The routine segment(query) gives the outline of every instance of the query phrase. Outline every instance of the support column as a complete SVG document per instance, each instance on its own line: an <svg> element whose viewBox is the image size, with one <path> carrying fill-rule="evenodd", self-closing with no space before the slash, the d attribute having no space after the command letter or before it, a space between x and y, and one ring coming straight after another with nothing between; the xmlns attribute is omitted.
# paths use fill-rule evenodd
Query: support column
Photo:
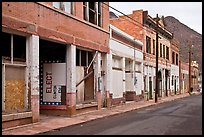
<svg viewBox="0 0 204 137"><path fill-rule="evenodd" d="M68 110L68 112L71 116L75 114L76 110L76 46L74 45L69 45L71 46L67 46L66 57L66 75L67 73L66 80L66 103Z"/></svg>
<svg viewBox="0 0 204 137"><path fill-rule="evenodd" d="M105 89L106 95L105 93L106 99L106 105L109 110L111 106L110 92L112 89L112 83L111 85L112 81L112 53L108 53L110 54L106 54L105 57L105 63L104 61L105 67Z"/></svg>
<svg viewBox="0 0 204 137"><path fill-rule="evenodd" d="M29 37L29 65L30 81L31 99L31 104L32 118L32 122L38 122L40 118L39 114L39 95L40 91L39 84L39 36L33 35Z"/></svg>
<svg viewBox="0 0 204 137"><path fill-rule="evenodd" d="M94 68L94 81L96 97L98 105L98 109L101 109L102 103L102 92L101 94L102 90L102 85L101 70L101 54L99 51L96 58L96 60Z"/></svg>

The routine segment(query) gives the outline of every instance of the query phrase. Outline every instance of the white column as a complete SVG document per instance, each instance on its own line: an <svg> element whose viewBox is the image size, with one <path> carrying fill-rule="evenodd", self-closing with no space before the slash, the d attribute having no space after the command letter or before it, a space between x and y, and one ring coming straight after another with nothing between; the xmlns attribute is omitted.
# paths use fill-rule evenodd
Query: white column
<svg viewBox="0 0 204 137"><path fill-rule="evenodd" d="M94 86L95 92L97 99L96 97L98 104L98 109L100 109L102 104L102 95L101 91L102 89L101 80L102 82L101 75L101 54L99 51L96 57L96 60L94 66Z"/></svg>
<svg viewBox="0 0 204 137"><path fill-rule="evenodd" d="M76 105L76 46L74 45L69 45L71 46L67 46L66 57L66 83L67 81L66 88L66 105L69 105L67 106L72 107Z"/></svg>
<svg viewBox="0 0 204 137"><path fill-rule="evenodd" d="M39 94L40 90L39 83L39 36L33 35L29 37L29 64L30 77L31 89L31 108L33 116L32 119L33 122L38 122L39 120Z"/></svg>
<svg viewBox="0 0 204 137"><path fill-rule="evenodd" d="M106 99L106 104L109 109L110 107L110 93L112 90L112 53L107 54L109 53L107 53L105 56L105 63L104 61L105 67L105 83L104 81L105 85Z"/></svg>

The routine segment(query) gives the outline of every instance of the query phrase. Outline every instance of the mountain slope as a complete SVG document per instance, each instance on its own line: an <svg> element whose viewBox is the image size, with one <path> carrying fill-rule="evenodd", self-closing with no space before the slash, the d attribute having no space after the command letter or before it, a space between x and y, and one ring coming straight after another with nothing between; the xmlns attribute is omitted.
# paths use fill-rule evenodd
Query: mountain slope
<svg viewBox="0 0 204 137"><path fill-rule="evenodd" d="M188 62L189 48L190 43L192 43L192 45L194 45L192 49L192 60L196 60L198 62L199 66L199 70L202 71L202 35L195 31L179 21L179 20L171 16L168 16L164 18L164 21L166 25L166 29L167 29L174 34L174 39L178 40L180 44L180 60L185 61L183 62Z"/></svg>

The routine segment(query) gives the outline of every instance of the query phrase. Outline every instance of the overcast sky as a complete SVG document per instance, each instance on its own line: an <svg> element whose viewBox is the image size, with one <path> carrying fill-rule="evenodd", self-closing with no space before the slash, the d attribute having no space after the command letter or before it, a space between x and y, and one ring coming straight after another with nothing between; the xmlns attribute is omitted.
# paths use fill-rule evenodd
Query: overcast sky
<svg viewBox="0 0 204 137"><path fill-rule="evenodd" d="M147 10L149 15L152 17L156 17L156 15L157 13L160 18L163 14L164 17L168 16L172 16L179 20L182 23L186 25L190 28L196 31L201 34L202 34L202 2L109 2L109 5L118 10L122 12L127 15L127 14L131 14L133 10L138 10L140 9ZM121 15L121 14L114 10L110 8L110 10L119 15Z"/></svg>

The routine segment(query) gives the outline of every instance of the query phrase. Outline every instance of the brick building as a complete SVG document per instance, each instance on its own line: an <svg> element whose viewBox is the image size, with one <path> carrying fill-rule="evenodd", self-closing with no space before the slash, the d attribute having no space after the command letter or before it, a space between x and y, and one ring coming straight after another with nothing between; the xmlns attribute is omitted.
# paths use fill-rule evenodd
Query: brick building
<svg viewBox="0 0 204 137"><path fill-rule="evenodd" d="M192 85L191 85L194 91L198 91L199 89L199 81L198 83L199 77L198 79L199 75L198 64L196 61L192 61L191 64L191 81Z"/></svg>
<svg viewBox="0 0 204 137"><path fill-rule="evenodd" d="M180 93L185 93L189 92L189 64L184 62L180 60L179 64L181 65L179 67L180 71L180 75L179 73L180 77Z"/></svg>
<svg viewBox="0 0 204 137"><path fill-rule="evenodd" d="M142 41L144 46L143 50L144 64L143 62L144 70L144 91L147 100L149 99L153 99L154 97L156 78L155 70L156 66L156 18L152 18L149 14L148 16L148 11L138 10L134 11L132 12L134 13L127 15L130 17L136 21L137 22L134 22L125 16L119 16L118 18L114 18L110 19L110 23L128 34L141 41ZM159 49L158 55L159 59L158 60L159 82L159 91L158 93L159 97L168 96L171 90L170 81L171 83L171 76L170 78L171 72L172 59L171 53L172 44L173 34L166 29L165 26L164 17L160 17L158 23L159 21L158 33L159 37L158 44L158 51Z"/></svg>
<svg viewBox="0 0 204 137"><path fill-rule="evenodd" d="M113 105L117 105L123 103L127 101L138 101L142 99L143 99L143 94L142 94L144 82L143 84L143 54L142 50L143 44L142 42L137 40L131 36L112 25L110 25L110 60L111 58L110 71L110 81L111 85L110 92L111 104Z"/></svg>
<svg viewBox="0 0 204 137"><path fill-rule="evenodd" d="M91 109L101 109L105 94L109 92L109 88L100 83L107 83L107 75L103 75L101 72L107 73L107 53L109 53L109 9L100 2L2 2L2 35L3 39L2 70L2 123L2 128L6 128L39 121L40 113L46 114L71 116L79 113L86 108Z"/></svg>
<svg viewBox="0 0 204 137"><path fill-rule="evenodd" d="M170 86L170 92L171 90L170 94L173 95L178 94L180 90L179 89L179 83L180 85L179 78L179 74L180 76L179 71L179 45L178 41L177 41L174 39L172 40L171 41L170 53L171 57L171 68L170 75L171 79Z"/></svg>

